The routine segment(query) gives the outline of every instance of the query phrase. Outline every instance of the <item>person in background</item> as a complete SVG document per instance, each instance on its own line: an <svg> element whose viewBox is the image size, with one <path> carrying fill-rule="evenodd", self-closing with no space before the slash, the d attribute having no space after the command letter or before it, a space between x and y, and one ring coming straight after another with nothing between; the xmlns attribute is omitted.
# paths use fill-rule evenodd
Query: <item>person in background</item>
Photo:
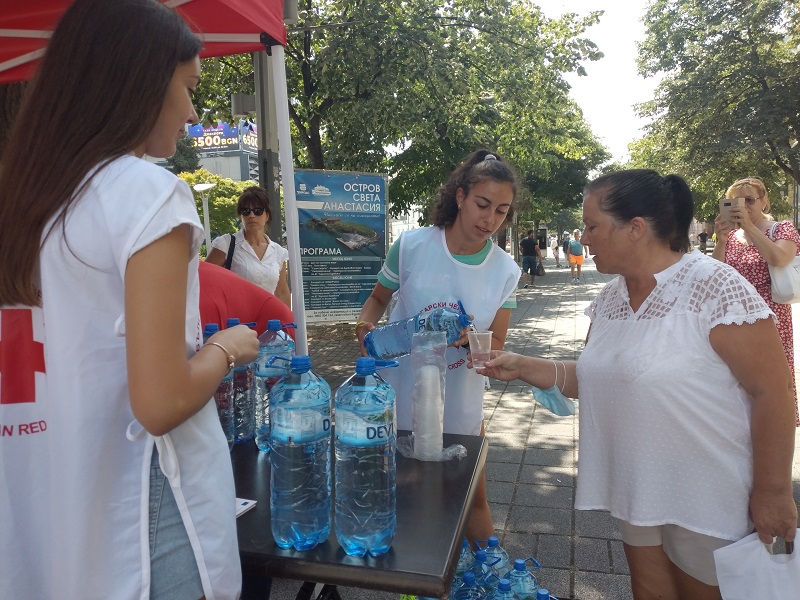
<svg viewBox="0 0 800 600"><path fill-rule="evenodd" d="M478 373L506 381L524 379L542 399L579 398L579 465L575 507L584 510L606 510L619 520L635 600L720 600L713 551L757 531L762 541L770 544L776 535L794 541L798 513L792 496L793 412L790 378L772 312L754 288L733 268L695 251L690 254L688 232L693 214L693 197L684 180L675 174L664 177L651 170L630 170L607 174L591 182L583 194L584 241L591 244L598 272L620 275L606 285L585 311L591 322L587 343L577 362L548 360L497 351Z"/></svg>
<svg viewBox="0 0 800 600"><path fill-rule="evenodd" d="M699 249L703 254L707 254L707 244L709 236L705 228L698 234L697 238L699 242Z"/></svg>
<svg viewBox="0 0 800 600"><path fill-rule="evenodd" d="M770 207L767 191L761 179L749 178L736 181L727 189L726 198L744 197L744 207L732 207L731 211L736 217L735 223L730 223L718 215L715 220L715 229L719 243L715 244L712 257L731 265L753 285L777 317L778 328L785 356L791 371L795 403L795 424L800 427L800 419L797 412L797 397L794 373L794 348L791 304L774 303L771 294L771 282L768 265L781 266L788 264L800 250L800 236L790 221L775 222L769 214Z"/></svg>
<svg viewBox="0 0 800 600"><path fill-rule="evenodd" d="M560 245L557 236L553 236L551 242L551 248L553 252L554 260L555 258L557 268L561 268L560 255Z"/></svg>
<svg viewBox="0 0 800 600"><path fill-rule="evenodd" d="M278 297L287 307L291 307L291 299L287 279L287 269L288 251L282 246L268 237L265 230L271 221L270 200L266 191L258 186L252 186L242 191L237 204L237 213L242 221L242 229L234 234L225 234L218 237L212 242L212 249L206 260L211 263L228 268L238 275L259 286ZM228 263L228 256L232 249L233 253Z"/></svg>
<svg viewBox="0 0 800 600"><path fill-rule="evenodd" d="M431 217L432 226L404 232L390 249L373 291L362 308L356 330L362 354L367 355L363 339L381 318L394 294L396 303L389 317L390 322L404 319L439 306L456 307L459 300L473 317L474 325L480 331L492 330L492 348L501 349L504 345L512 310L516 305L516 293L520 270L513 258L491 241L490 236L512 218L514 200L518 190L518 180L513 168L498 155L479 149L470 155L454 170L440 190ZM445 354L448 363L445 386L444 433L484 435L483 412L484 378L467 369L466 331ZM384 370L381 374L396 389L397 428L412 430L412 402L413 378L410 356L399 358L400 368ZM482 473L465 534L471 542L488 539L494 531L487 499L485 473Z"/></svg>
<svg viewBox="0 0 800 600"><path fill-rule="evenodd" d="M234 508L235 490L229 453L212 397L222 378L234 367L252 362L257 354L257 335L244 325L224 330L202 343L198 302L198 252L204 235L191 189L172 173L143 159L144 155L160 158L172 156L187 124L199 121L191 97L200 80L200 41L177 15L157 0L75 0L62 14L14 124L0 174L0 330L3 368L0 404L0 423L14 434L0 436L0 468L3 490L0 505L0 537L7 549L0 563L0 598L236 598L242 586ZM42 127L42 135L30 135L30 123ZM52 136L64 135L70 145L54 143Z"/></svg>
<svg viewBox="0 0 800 600"><path fill-rule="evenodd" d="M228 318L236 317L243 323L257 323L255 330L258 336L266 330L267 321L275 319L284 324L293 322L294 318L291 310L274 295L228 270L205 261L199 261L199 276L200 290L199 305L202 324L216 323L223 329ZM294 339L295 331L292 327L285 331Z"/></svg>
<svg viewBox="0 0 800 600"><path fill-rule="evenodd" d="M534 231L531 229L526 232L526 236L520 241L520 250L522 257L522 274L524 283L523 288L526 289L535 285L535 281L537 270L537 261L542 261L541 253L538 242L534 236Z"/></svg>
<svg viewBox="0 0 800 600"><path fill-rule="evenodd" d="M572 283L576 285L580 283L582 265L584 261L584 247L580 240L581 233L577 228L573 232L573 239L569 240L568 251L568 258L571 271Z"/></svg>

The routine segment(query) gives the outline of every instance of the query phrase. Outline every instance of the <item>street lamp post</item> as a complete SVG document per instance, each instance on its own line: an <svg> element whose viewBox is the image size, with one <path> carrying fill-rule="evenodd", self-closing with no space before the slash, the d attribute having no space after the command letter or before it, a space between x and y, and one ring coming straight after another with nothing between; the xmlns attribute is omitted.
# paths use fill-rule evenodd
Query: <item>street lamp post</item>
<svg viewBox="0 0 800 600"><path fill-rule="evenodd" d="M204 229L206 245L206 255L207 257L211 250L210 227L209 220L208 195L208 190L212 189L217 184L213 183L200 183L193 186L194 190L201 194L203 211Z"/></svg>

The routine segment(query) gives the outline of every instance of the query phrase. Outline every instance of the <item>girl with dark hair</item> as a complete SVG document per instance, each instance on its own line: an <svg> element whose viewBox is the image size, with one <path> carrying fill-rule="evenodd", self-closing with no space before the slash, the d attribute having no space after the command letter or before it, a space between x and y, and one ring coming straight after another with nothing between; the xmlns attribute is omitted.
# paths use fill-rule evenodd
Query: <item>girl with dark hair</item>
<svg viewBox="0 0 800 600"><path fill-rule="evenodd" d="M503 159L485 150L479 150L467 157L456 169L441 188L432 215L433 226L403 233L390 249L373 291L363 307L355 330L364 356L363 338L381 318L394 294L396 303L389 317L390 321L406 319L422 311L442 306L456 308L459 300L473 317L477 330L492 330L492 348L501 349L504 345L512 308L516 306L515 294L521 271L512 258L490 240L490 236L509 220L517 190L517 178L512 168ZM445 389L444 432L483 435L483 406L484 378L467 369L467 337L465 333L446 353L448 365ZM412 429L412 393L413 381L410 356L400 358L401 368L388 370L384 376L395 388L397 395L397 425L399 429ZM466 533L470 541L485 539L494 534L486 493L485 474L477 491Z"/></svg>
<svg viewBox="0 0 800 600"><path fill-rule="evenodd" d="M687 254L693 200L686 182L676 174L662 177L652 170L619 171L592 181L584 193L582 241L591 245L599 272L620 274L602 290L585 311L592 321L587 342L578 361L557 362L509 353L497 353L477 372L506 381L520 378L534 386L536 394L580 398L579 429L580 460L575 507L586 510L606 510L619 519L635 599L721 599L712 552L758 530L762 542L772 543L774 535L794 540L797 524L797 509L793 500L791 472L794 441L792 386L772 312L754 288L731 267L695 251Z"/></svg>
<svg viewBox="0 0 800 600"><path fill-rule="evenodd" d="M235 366L251 362L257 354L257 335L245 326L224 330L202 345L198 300L198 250L204 234L189 187L169 172L141 158L172 156L186 123L198 122L191 96L200 79L199 40L175 13L155 0L76 0L62 16L17 118L0 172L0 391L0 464L4 490L0 504L0 537L10 549L0 563L0 598L237 598L241 588L231 463L212 397L223 375Z"/></svg>
<svg viewBox="0 0 800 600"><path fill-rule="evenodd" d="M219 266L224 266L239 275L278 297L288 307L292 306L287 278L288 250L268 237L266 230L271 220L270 200L266 191L258 186L252 186L242 191L237 204L237 213L242 221L242 229L234 234L225 234L218 237L212 243L212 250L206 260ZM229 265L227 261L232 243L234 248Z"/></svg>

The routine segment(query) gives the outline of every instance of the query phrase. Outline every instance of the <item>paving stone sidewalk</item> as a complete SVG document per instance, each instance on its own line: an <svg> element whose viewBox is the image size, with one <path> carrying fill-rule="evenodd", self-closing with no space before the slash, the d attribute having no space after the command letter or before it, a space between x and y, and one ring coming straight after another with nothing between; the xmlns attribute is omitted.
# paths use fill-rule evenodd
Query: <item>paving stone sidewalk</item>
<svg viewBox="0 0 800 600"><path fill-rule="evenodd" d="M486 435L490 442L486 468L489 499L496 531L503 547L515 558L534 556L541 562L540 582L558 597L579 600L631 600L628 566L614 519L604 511L574 511L575 485L578 457L577 437L578 433L577 417L556 417L535 405L528 387L519 382L504 383L493 381L485 396ZM537 277L535 287L519 289L505 348L519 353L557 359L576 359L580 352L590 324L582 311L611 277L597 272L591 259L586 259L581 284L572 284L569 268L556 268L553 258L545 258L546 276ZM351 324L308 325L310 352L315 371L326 379L334 389L352 373L358 351ZM354 588L339 588L343 600L398 600L398 595ZM293 600L300 583L286 580L275 580L273 590L273 600ZM800 452L796 452L793 471L795 498L800 501ZM794 321L800 323L799 308ZM800 445L799 433L795 448Z"/></svg>

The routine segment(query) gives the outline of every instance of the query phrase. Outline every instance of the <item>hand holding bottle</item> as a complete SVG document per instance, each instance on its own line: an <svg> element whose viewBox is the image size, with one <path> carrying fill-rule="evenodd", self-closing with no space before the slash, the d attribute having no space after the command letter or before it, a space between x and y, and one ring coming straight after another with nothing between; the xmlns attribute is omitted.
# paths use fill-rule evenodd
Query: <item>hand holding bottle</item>
<svg viewBox="0 0 800 600"><path fill-rule="evenodd" d="M222 330L210 337L206 343L211 345L215 342L223 346L230 354L234 358L235 366L239 366L251 363L256 359L258 352L258 338L256 332L245 325L236 325L236 326Z"/></svg>

